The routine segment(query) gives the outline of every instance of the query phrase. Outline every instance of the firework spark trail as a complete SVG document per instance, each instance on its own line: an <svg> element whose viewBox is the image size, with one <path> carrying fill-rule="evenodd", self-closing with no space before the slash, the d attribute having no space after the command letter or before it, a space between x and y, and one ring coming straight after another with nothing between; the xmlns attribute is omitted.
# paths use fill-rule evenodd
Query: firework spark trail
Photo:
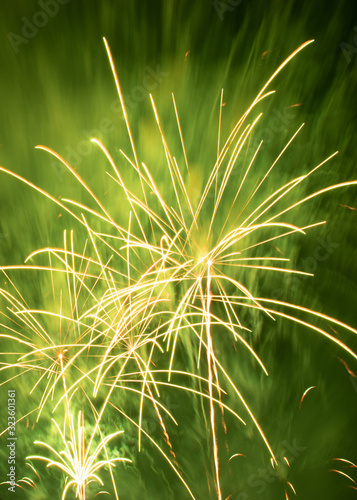
<svg viewBox="0 0 357 500"><path fill-rule="evenodd" d="M109 459L106 450L106 444L113 438L124 431L119 431L103 438L97 420L88 443L87 448L85 446L84 423L84 413L78 412L78 428L76 433L72 414L70 410L71 401L75 394L75 390L69 397L69 391L67 387L65 370L63 363L63 355L59 354L59 359L61 370L60 376L63 384L65 403L65 410L64 429L62 433L56 421L52 419L61 437L65 450L59 453L50 445L42 441L35 441L34 445L40 445L44 447L57 457L58 460L54 460L41 455L34 455L27 457L27 459L47 461L49 466L53 466L63 471L66 476L65 486L62 495L62 500L64 500L69 489L74 485L76 489L76 496L81 500L85 500L87 485L94 481L99 483L103 486L102 479L95 473L106 465L110 470L114 466L116 461L124 461L131 462L131 460L124 458ZM95 449L93 454L89 454L96 430L101 435L101 441ZM106 460L98 460L99 455L104 448ZM66 433L66 423L68 423L70 438L68 442L65 437ZM118 496L113 476L111 472L112 481L117 500Z"/></svg>
<svg viewBox="0 0 357 500"><path fill-rule="evenodd" d="M38 387L42 380L46 377L47 381L40 400L37 420L39 419L46 402L51 396L53 398L55 387L62 378L64 369L67 373L71 366L75 367L80 374L84 374L79 365L77 367L76 362L87 349L89 345L96 345L96 341L103 336L101 332L89 342L81 342L83 335L74 343L55 343L48 334L46 338L40 335L36 329L30 330L40 341L40 345L36 345L35 340L31 340L22 339L14 335L8 335L2 334L1 337L14 341L19 346L25 346L29 350L24 354L23 352L15 353L6 353L6 355L12 354L18 357L16 362L8 363L0 363L3 365L0 370L10 369L16 367L24 370L15 376L19 376L29 370L39 373L39 377L31 389L31 393ZM88 325L72 318L47 311L23 309L16 312L17 317L21 316L32 317L36 314L44 315L62 320L66 320L77 325L85 327L87 331L85 335L89 334ZM66 364L63 368L63 362L66 358ZM47 345L43 346L43 340ZM36 319L36 324L40 324ZM71 352L74 348L76 352Z"/></svg>
<svg viewBox="0 0 357 500"><path fill-rule="evenodd" d="M237 123L233 130L231 134L228 138L221 152L221 157L214 167L211 174L209 181L208 181L197 210L195 216L196 220L201 210L208 193L216 176L224 158L234 138L238 133L247 116L249 115L251 111L256 105L259 101L275 92L271 91L266 94L263 93L278 74L289 62L292 59L303 49L315 40L309 40L303 44L297 49L286 59L281 64L269 79L260 91L255 99L251 105L241 118Z"/></svg>
<svg viewBox="0 0 357 500"><path fill-rule="evenodd" d="M195 498L188 485L180 473L176 468L169 458L160 447L145 430L141 430L149 440L165 459L173 470L185 487L192 499L195 500ZM108 403L114 408L136 427L138 427L138 424L122 411L112 403L110 402Z"/></svg>
<svg viewBox="0 0 357 500"><path fill-rule="evenodd" d="M308 388L304 391L304 392L300 400L299 407L300 410L302 405L302 404L308 392L313 389L317 387L316 386L312 386Z"/></svg>
<svg viewBox="0 0 357 500"><path fill-rule="evenodd" d="M210 407L211 425L213 444L214 457L216 478L215 479L216 492L219 500L223 499L220 486L219 469L218 447L215 426L215 412L213 402L213 388L212 383L213 379L212 370L212 364L215 372L215 358L213 348L211 333L210 314L211 292L211 279L210 272L211 262L208 260L207 267L207 293L205 302L206 308L206 323L207 347L207 359L208 367L209 385ZM204 301L203 296L201 301Z"/></svg>
<svg viewBox="0 0 357 500"><path fill-rule="evenodd" d="M74 363L85 351L95 347L99 347L98 341L103 338L104 334L78 317L79 313L78 304L78 296L75 285L72 293L72 286L69 279L69 274L79 279L81 288L84 284L84 279L88 277L88 273L79 278L74 268L74 262L70 265L67 257L74 258L73 241L72 237L72 248L63 250L64 258L59 260L65 264L65 273L67 277L67 286L69 297L71 317L66 317L61 313L51 313L50 311L32 310L24 306L7 291L3 291L3 296L9 301L12 307L16 306L16 317L24 318L24 323L30 330L30 335L26 334L29 339L35 335L46 346L40 345L36 346L32 340L22 339L14 335L3 335L3 337L14 341L18 344L26 346L30 349L27 353L19 355L17 363L3 363L1 370L17 367L22 367L22 373L32 370L39 372L40 376L33 387L32 392L38 387L42 379L47 375L47 382L39 405L38 420L45 404L49 397L54 395L55 388L63 375L64 370L68 371L71 365L79 370L80 378L89 380L88 376ZM56 344L34 316L40 314L59 319L60 325L60 335L62 335L61 323L65 320L78 328L78 336L75 344L62 342ZM110 318L105 308L101 308L104 313L104 317ZM83 343L84 337L90 335L89 341ZM64 353L66 357L66 366L63 368ZM87 287L87 291L93 296L93 291ZM77 352L69 354L75 346ZM105 266L99 261L100 270ZM81 326L85 328L84 332L80 333ZM61 293L60 310L62 307L62 295ZM91 316L85 312L84 318ZM45 360L48 366L42 365ZM89 258L88 262L96 262ZM91 277L99 278L95 274ZM33 361L27 359L35 357ZM67 387L64 394L67 395ZM54 248L52 253L56 254ZM40 354L40 360L37 359ZM27 318L31 319L30 323Z"/></svg>

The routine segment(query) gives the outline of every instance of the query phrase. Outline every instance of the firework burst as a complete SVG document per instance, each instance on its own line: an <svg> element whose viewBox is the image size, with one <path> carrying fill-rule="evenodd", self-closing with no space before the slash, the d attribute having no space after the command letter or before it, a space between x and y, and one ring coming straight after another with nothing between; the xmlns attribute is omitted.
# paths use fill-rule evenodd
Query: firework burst
<svg viewBox="0 0 357 500"><path fill-rule="evenodd" d="M249 145L262 114L253 116L259 103L274 93L269 87L275 78L294 57L313 41L305 42L280 65L233 128L223 145L221 127L223 100L223 90L220 101L217 156L196 203L189 194L190 163L184 140L185 129L179 118L179 107L172 95L173 107L181 149L176 156L170 150L154 99L150 96L152 108L170 181L164 184L155 179L149 166L139 160L118 77L108 43L104 39L131 146L131 154L121 151L122 158L116 161L98 137L91 140L100 149L110 166L109 177L119 191L121 203L127 203L130 218L125 222L117 219L66 160L47 146L36 146L54 157L68 170L91 198L94 206L69 199L58 200L19 176L1 167L3 171L21 180L43 194L72 216L86 233L85 249L76 252L72 232L69 246L65 232L63 249L48 248L31 253L28 260L49 256L49 265L28 264L14 268L48 273L51 278L53 297L58 296L57 289L66 290L67 298L64 306L62 292L59 298L59 311L39 310L30 307L16 288L17 296L3 289L0 293L8 305L5 315L13 323L1 337L17 352L5 352L16 359L2 362L2 370L16 370L36 377L32 390L44 385L38 407L38 420L49 400L53 401L52 410L56 412L63 402L65 409L64 430L53 420L64 447L60 452L45 442L34 442L48 450L54 458L31 454L29 460L39 459L61 470L66 477L62 500L73 486L79 499L84 499L87 486L92 481L102 482L97 472L105 466L109 467L115 493L116 489L112 469L115 461L128 459L108 457L107 445L121 430L104 438L99 426L108 408L113 408L138 431L138 446L140 450L142 434L166 458L190 496L195 498L185 479L164 416L178 424L161 399L161 389L182 390L208 402L203 408L208 417L207 430L210 434L213 468L212 481L217 499L223 498L220 470L222 459L217 433L219 411L225 429L225 413L230 412L240 423L249 418L266 447L273 469L279 465L271 443L220 352L222 344L228 336L236 348L242 347L252 358L254 364L267 376L267 369L253 346L251 331L246 322L246 312L258 313L269 320L284 318L322 334L356 360L357 356L344 342L329 333L320 323L336 325L356 335L357 330L320 312L271 297L261 297L246 278L247 273L283 273L287 275L312 275L292 268L290 259L282 257L273 250L278 241L305 233L325 223L297 224L293 215L301 205L332 190L355 185L357 181L348 181L323 188L295 200L297 188L334 157L336 152L308 172L278 185L261 199L256 193L266 192L271 174L303 127L298 128L264 174L251 188L250 178L259 159L262 141L251 155ZM87 445L84 432L84 412L79 411L76 430L69 403L80 395L90 402L95 423ZM162 443L158 444L144 427L145 403L149 403L161 430ZM123 159L138 178L134 189L126 184L118 166ZM38 320L39 316L54 319L58 322L56 337ZM296 489L284 476L286 499ZM182 350L186 355L186 369L180 368ZM94 435L99 432L100 442L93 451ZM95 401L100 394L104 401L98 410ZM138 402L134 412L131 407L134 396ZM186 382L175 383L175 375ZM180 154L183 159L183 166L177 161ZM66 428L71 436L67 441ZM98 459L103 452L106 459Z"/></svg>
<svg viewBox="0 0 357 500"><path fill-rule="evenodd" d="M71 488L75 488L76 496L80 500L84 500L87 498L86 494L89 484L93 482L98 482L103 487L103 483L98 473L103 467L109 467L112 476L112 469L117 461L126 462L130 462L130 460L122 457L112 458L108 458L106 447L111 440L122 433L124 431L119 431L103 437L98 426L93 427L99 432L101 438L99 443L91 452L91 446L94 440L94 429L86 443L84 415L79 411L77 421L77 429L74 423L73 415L69 412L67 421L65 421L65 427L62 432L56 421L53 419L54 424L63 444L64 449L59 452L47 443L35 440L34 445L43 447L50 452L51 458L41 455L32 455L27 457L28 460L39 460L47 462L47 467L54 467L60 470L65 476L65 483L61 499L64 500L68 492ZM70 438L66 439L66 423L69 429ZM113 484L116 498L119 498L116 489L114 481ZM101 454L105 455L105 459L100 459Z"/></svg>

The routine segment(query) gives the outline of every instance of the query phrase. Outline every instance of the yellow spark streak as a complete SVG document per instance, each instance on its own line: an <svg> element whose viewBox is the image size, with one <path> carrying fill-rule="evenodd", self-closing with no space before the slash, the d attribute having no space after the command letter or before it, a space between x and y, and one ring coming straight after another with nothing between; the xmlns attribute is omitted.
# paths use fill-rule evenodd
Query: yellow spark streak
<svg viewBox="0 0 357 500"><path fill-rule="evenodd" d="M123 189L125 193L126 198L130 204L131 207L134 213L142 234L146 243L147 243L146 236L145 232L142 226L140 219L137 214L133 205L133 199L137 201L139 205L139 200L130 192L127 189L112 158L110 154L106 148L101 141L95 138L92 138L91 141L99 146L104 153L115 172L118 178L118 183ZM141 175L140 178L141 180Z"/></svg>
<svg viewBox="0 0 357 500"><path fill-rule="evenodd" d="M228 222L229 217L236 202L242 189L248 174L251 168L260 149L263 143L263 141L262 140L254 153L254 154L247 168L236 194L231 207L224 223L221 231L219 237L221 237L221 235ZM244 208L242 212L243 212L249 202L249 199L248 201ZM239 218L238 216L237 219Z"/></svg>
<svg viewBox="0 0 357 500"><path fill-rule="evenodd" d="M54 268L46 266L26 265L9 265L11 266L6 266L0 267L0 270L38 270L43 271L41 270L53 272L63 273L67 274L68 270L69 269L62 269ZM75 273L79 276L81 275L83 276L87 276L91 278L95 278L98 276L94 275L90 275L83 273ZM63 260L64 265L65 264L65 260Z"/></svg>
<svg viewBox="0 0 357 500"><path fill-rule="evenodd" d="M297 318L289 315L285 313L279 312L273 309L266 309L269 313L288 319L292 321L303 325L307 327L320 333L338 345L347 352L353 357L357 360L357 354L353 352L350 348L336 338L329 334L325 331L311 324ZM311 314L314 314L323 318L324 315L316 313L305 308L300 308L291 304L285 304L293 308L311 312ZM238 302L234 302L238 305L241 305L245 307L252 308L257 308L259 307L253 304L247 304ZM272 300L264 299L256 299L268 302L278 303L280 302ZM357 331L350 327L349 328L346 324L346 328L357 333ZM337 320L329 319L336 323L341 324ZM285 305L282 301L279 303Z"/></svg>
<svg viewBox="0 0 357 500"><path fill-rule="evenodd" d="M38 145L34 148L37 149L44 150L52 155L62 162L64 166L68 169L89 194L101 209L111 223L115 227L120 231L121 228L116 224L99 200L93 192L83 180L76 172L60 155L50 148L42 145ZM62 205L59 202L57 203Z"/></svg>
<svg viewBox="0 0 357 500"><path fill-rule="evenodd" d="M189 300L192 295L196 293L196 290L199 286L195 283L191 285L180 302L176 308L175 312L174 317L171 322L170 326L165 336L167 338L168 336L168 346L170 341L170 340L174 325L174 323L178 320L180 324L182 318L185 313L186 309L189 305ZM178 334L176 327L176 333L172 351L169 368L169 375L171 372L176 343ZM182 307L184 308L180 314L179 312ZM170 374L169 377L170 380Z"/></svg>
<svg viewBox="0 0 357 500"><path fill-rule="evenodd" d="M287 485L289 485L296 497L297 494L296 491L291 482L289 482L288 480Z"/></svg>
<svg viewBox="0 0 357 500"><path fill-rule="evenodd" d="M231 386L241 401L261 436L275 464L278 463L271 447L263 431L251 410L250 409L245 400L223 367L215 357L215 361ZM258 307L253 305L252 305L252 307Z"/></svg>
<svg viewBox="0 0 357 500"><path fill-rule="evenodd" d="M278 201L284 197L293 189L299 184L316 171L320 168L339 152L335 152L319 164L306 174L296 178L290 181L278 189L274 192L255 209L245 220L241 225L241 227L245 225L255 214L257 212L272 199L282 191L285 189L285 191L278 197L266 208L249 224L251 224L262 216L266 212L275 205ZM273 220L284 213L290 210L292 208L290 207L279 214L269 219L267 222ZM301 128L295 133L295 134L289 142L285 148L285 149L294 138Z"/></svg>
<svg viewBox="0 0 357 500"><path fill-rule="evenodd" d="M135 163L138 171L140 172L140 169L133 138L131 131L127 114L124 101L122 94L118 76L115 67L112 55L107 41L104 36L103 39L107 53L110 63L118 94L126 125L131 145L135 160ZM142 184L143 193L145 193L144 189Z"/></svg>
<svg viewBox="0 0 357 500"><path fill-rule="evenodd" d="M333 458L332 460L340 461L348 464L355 468L357 468L357 465L356 465L352 462L349 460L341 458Z"/></svg>
<svg viewBox="0 0 357 500"><path fill-rule="evenodd" d="M256 269L270 270L292 274L296 274L310 276L314 276L314 274L297 270L288 269L269 266L252 265L240 264L236 264L235 267L251 268Z"/></svg>
<svg viewBox="0 0 357 500"><path fill-rule="evenodd" d="M353 181L349 181L329 186L318 191L308 196L292 205L271 218L266 222L268 222L280 216L296 207L309 200L324 193L332 190L335 189L343 187L348 187L353 185L357 185L357 180ZM326 161L332 157L335 155L331 155Z"/></svg>
<svg viewBox="0 0 357 500"><path fill-rule="evenodd" d="M357 330L342 322L336 319L319 312L300 306L282 301L264 298L258 298L257 300L264 302L268 302L288 307L308 313L316 316L320 318L325 319L346 329L356 334L357 334Z"/></svg>
<svg viewBox="0 0 357 500"><path fill-rule="evenodd" d="M25 263L32 258L37 255L43 253L52 253L55 257L59 259L65 264L65 260L60 258L58 254L65 253L65 250L60 248L44 247L46 248L39 249L34 251L25 259ZM83 254L74 252L74 251L70 253L80 259L88 262L95 265L100 266L101 264L90 257L87 257ZM111 271L121 276L125 276L124 274L119 272L116 268L107 268ZM76 274L86 275L86 273L80 273L76 272ZM87 227L88 231L91 228Z"/></svg>
<svg viewBox="0 0 357 500"><path fill-rule="evenodd" d="M194 214L190 199L187 192L186 187L179 168L175 157L173 157L174 164L176 173L178 178L181 189L183 193L192 216L194 219ZM187 228L184 220L183 221L185 228L187 232Z"/></svg>
<svg viewBox="0 0 357 500"><path fill-rule="evenodd" d="M249 135L252 131L254 127L262 115L261 113L250 126L249 124L242 133L238 140L236 145L234 148L225 171L223 177L218 195L216 200L213 212L208 233L208 237L211 232L216 214L224 192L236 161Z"/></svg>
<svg viewBox="0 0 357 500"><path fill-rule="evenodd" d="M180 473L172 463L170 459L157 444L143 428L142 430L143 433L158 450L169 464L185 487L193 500L195 500L195 498L189 487L182 477ZM138 424L127 415L121 410L112 403L109 400L109 404L114 408L135 426L138 427Z"/></svg>
<svg viewBox="0 0 357 500"><path fill-rule="evenodd" d="M186 167L188 171L189 169L187 157L185 146L183 138L182 131L181 127L178 113L175 98L173 92L172 94L172 98L175 111L176 119L178 126L181 142L182 147L184 155Z"/></svg>
<svg viewBox="0 0 357 500"><path fill-rule="evenodd" d="M232 458L240 456L245 457L247 456L245 455L240 453L236 453L232 455L229 459L229 462Z"/></svg>
<svg viewBox="0 0 357 500"><path fill-rule="evenodd" d="M222 495L220 486L219 469L218 449L217 440L215 429L215 411L213 401L212 369L211 364L215 365L215 357L213 351L213 347L210 329L210 314L211 292L211 281L210 270L211 264L210 260L207 264L207 295L205 301L202 292L202 301L205 305L206 311L206 323L207 345L207 354L208 372L210 407L210 415L213 443L214 457L216 476L215 483L218 499L222 500Z"/></svg>
<svg viewBox="0 0 357 500"><path fill-rule="evenodd" d="M0 166L0 171L4 172L9 175L19 180L25 184L29 186L43 195L52 201L57 205L67 212L78 221L81 222L80 218L78 217L70 210L64 205L55 198L48 193L21 176L5 168Z"/></svg>
<svg viewBox="0 0 357 500"><path fill-rule="evenodd" d="M138 159L134 142L130 127L130 126L121 89L119 79L115 67L114 62L109 46L105 37L103 39L107 53L110 63L118 94L125 122L133 153L134 154L135 166L136 169L139 174L141 188L144 196L145 203L147 206L147 199L142 178ZM145 240L146 238L145 234L146 233L142 232ZM139 223L140 226L140 220L137 219ZM118 171L114 166L116 172Z"/></svg>
<svg viewBox="0 0 357 500"><path fill-rule="evenodd" d="M264 308L254 296L250 293L248 289L234 279L226 275L212 275L212 278L217 279L222 279L231 283L235 285L235 287L242 291L246 296L249 299L260 309L273 319L275 319L269 314L268 309Z"/></svg>
<svg viewBox="0 0 357 500"><path fill-rule="evenodd" d="M260 224L259 224L245 228L240 227L232 230L226 236L220 240L217 244L209 253L210 257L214 258L214 261L220 255L235 244L246 237L250 234L260 229L264 229L268 227L274 227L289 228L294 230L291 232L299 232L305 234L302 229L292 224L287 223L273 222L265 222Z"/></svg>
<svg viewBox="0 0 357 500"><path fill-rule="evenodd" d="M241 254L241 252L233 252L229 254L225 254L221 259L215 259L216 265L217 263L221 264L225 263L228 265L234 265L233 262L248 261L258 261L265 260L274 261L285 262L289 262L292 260L288 258L274 257L267 256L267 257L238 257L230 259L229 257L233 257Z"/></svg>
<svg viewBox="0 0 357 500"><path fill-rule="evenodd" d="M233 142L239 131L244 121L247 116L247 111L239 120L228 138L220 154L219 158L216 162L213 168L206 185L195 213L195 217L191 227L190 232L197 219L209 192L214 182L217 178L218 172L222 164L224 159L228 152L229 148ZM259 100L264 98L273 93L274 92L270 92L260 98Z"/></svg>
<svg viewBox="0 0 357 500"><path fill-rule="evenodd" d="M142 312L146 310L147 306L146 300L142 299L141 301L137 303L127 315L123 317L122 324L118 325L117 332L115 336L110 343L104 355L100 364L96 381L94 389L94 396L96 396L98 392L100 386L106 374L111 367L122 357L126 356L125 352L118 355L114 357L102 374L102 371L108 357L113 348L118 342L121 338L122 334L127 329L126 323L131 323ZM117 377L120 375L126 364L129 359L128 357L124 363L119 372ZM148 338L150 339L141 342L155 342L155 339Z"/></svg>
<svg viewBox="0 0 357 500"><path fill-rule="evenodd" d="M221 130L222 117L223 103L223 93L224 91L222 87L220 99L219 117L218 132L217 151L217 162L220 154Z"/></svg>
<svg viewBox="0 0 357 500"><path fill-rule="evenodd" d="M282 238L289 235L294 233L297 232L295 228L294 230L275 236L259 242L251 245L242 249L241 249L239 253L242 253L248 250L264 244L268 243L277 239ZM300 228L303 233L304 234L305 234L305 230L314 227L325 224L327 222L325 221L319 221L321 222L314 223L310 225Z"/></svg>
<svg viewBox="0 0 357 500"><path fill-rule="evenodd" d="M281 70L287 65L289 61L297 55L301 50L314 41L315 40L311 40L304 43L299 47L286 59L282 63L268 80L259 93L251 105L240 119L227 140L221 152L220 157L217 161L213 169L205 189L198 206L195 216L195 220L196 220L200 212L205 199L206 199L209 190L212 185L214 179L216 178L218 170L225 156L230 145L234 138L238 133L241 126L245 119L256 105L256 104L269 95L275 92L271 91L264 95L265 90Z"/></svg>
<svg viewBox="0 0 357 500"><path fill-rule="evenodd" d="M257 208L253 210L247 218L241 223L240 228L242 228L247 225L247 222L263 207L271 200L273 200L268 207L263 210L247 227L249 227L253 222L258 220L261 216L271 208L279 201L287 195L291 191L300 183L304 180L304 175L294 179L285 184L275 191L262 202ZM242 211L243 212L247 205L247 203ZM276 195L282 192L279 196Z"/></svg>
<svg viewBox="0 0 357 500"><path fill-rule="evenodd" d="M209 395L198 390L170 382L156 381L145 381L148 384L160 385L178 389L192 393L205 398L210 399ZM244 425L247 423L231 408L227 405L223 403L218 399L213 397L212 401L225 409ZM160 407L171 419L178 427L178 423L167 409L158 400L154 400L153 397L144 393L143 396L150 400ZM121 385L115 385L116 388L142 395L142 391L137 390L131 387L125 387ZM139 383L143 383L142 380L128 379L123 379L122 377L121 382ZM208 383L208 380L202 377L198 377L196 374L182 372L182 373L191 377L196 377ZM212 381L212 385L226 395L226 391L225 391ZM160 372L160 370L150 370L150 375ZM114 384L103 384L110 387ZM142 372L134 373L134 375L138 374L142 375ZM167 370L161 372L167 373ZM175 373L174 369L171 373ZM128 376L133 374L125 374ZM181 373L177 371L176 373Z"/></svg>
<svg viewBox="0 0 357 500"><path fill-rule="evenodd" d="M287 65L290 60L296 56L298 52L299 52L314 41L313 39L305 42L299 47L286 59L283 62L277 69L262 88L253 104L259 99L265 90L280 71Z"/></svg>
<svg viewBox="0 0 357 500"><path fill-rule="evenodd" d="M352 480L354 479L352 478L347 474L341 471L333 469L330 469L330 472L335 472L347 478L353 482L355 484L357 484L356 481Z"/></svg>
<svg viewBox="0 0 357 500"><path fill-rule="evenodd" d="M4 290L0 290L0 294L11 304L13 308L11 311L16 317L22 314L21 319L39 338L52 344L52 339L45 330L36 319L32 315L29 309L24 306L14 297L8 292ZM15 309L15 311L12 310Z"/></svg>
<svg viewBox="0 0 357 500"><path fill-rule="evenodd" d="M181 215L181 219L184 225L184 218L180 201L179 194L178 194L175 180L175 176L177 177L180 184L180 177L177 173L175 166L175 163L172 157L167 144L160 122L155 103L151 94L150 93L150 98L154 113L155 119L157 123L161 137L164 149L168 167L172 182L172 185L174 189L175 195L179 208ZM172 228L175 232L175 228L173 225ZM182 189L182 183L181 186Z"/></svg>
<svg viewBox="0 0 357 500"><path fill-rule="evenodd" d="M144 163L143 162L143 167L150 181L150 183L151 187L160 203L170 224L169 227L175 231L175 228L170 215L170 209L166 204L159 191L148 169ZM161 220L155 213L155 217L153 216L153 220ZM149 207L146 207L147 212L149 215ZM150 211L151 215L152 214L154 213Z"/></svg>
<svg viewBox="0 0 357 500"><path fill-rule="evenodd" d="M262 361L253 349L246 340L235 331L234 326L231 322L227 323L212 313L210 313L210 320L211 324L220 324L233 334L236 341L237 339L247 348L257 361L263 370L268 377L268 373ZM247 331L251 331L249 329L242 326L238 323L239 328ZM196 326L191 323L188 323L192 326ZM216 297L212 295L212 300ZM205 343L204 345L207 350L207 346ZM184 319L187 315L182 316ZM224 301L226 299L221 296ZM199 323L196 325L200 325L203 323ZM215 320L215 323L212 321Z"/></svg>
<svg viewBox="0 0 357 500"><path fill-rule="evenodd" d="M304 125L303 123L287 143L277 157L268 170L259 184L250 197L245 207L246 207L259 189L273 169L276 164L287 149L298 134ZM274 201L274 203L265 209L257 218L253 220L250 224L254 224L255 221L259 218L274 204L281 198L279 197L278 199ZM285 195L289 191L287 191L281 196L285 196ZM295 187L295 185L292 186ZM255 210L253 213L254 214Z"/></svg>
<svg viewBox="0 0 357 500"><path fill-rule="evenodd" d="M221 285L219 281L217 281L218 288L223 302L226 313L229 319L230 328L233 333L233 334L235 341L238 337L235 332L232 321L231 316L228 310L228 306L233 315L239 328L246 329L244 328L243 328L235 311L234 310L224 289ZM248 328L247 331L251 331Z"/></svg>
<svg viewBox="0 0 357 500"><path fill-rule="evenodd" d="M110 288L110 283L107 274L106 270L106 266L103 265L100 255L94 240L93 235L89 228L88 224L84 216L82 215L85 226L87 228L89 236L96 254L98 261L98 263L101 269L101 274L103 274L108 287L109 290ZM74 263L73 261L72 267L74 276L76 276L76 274L74 271ZM72 248L73 250L73 246L72 244ZM77 312L77 316L78 318L78 314Z"/></svg>

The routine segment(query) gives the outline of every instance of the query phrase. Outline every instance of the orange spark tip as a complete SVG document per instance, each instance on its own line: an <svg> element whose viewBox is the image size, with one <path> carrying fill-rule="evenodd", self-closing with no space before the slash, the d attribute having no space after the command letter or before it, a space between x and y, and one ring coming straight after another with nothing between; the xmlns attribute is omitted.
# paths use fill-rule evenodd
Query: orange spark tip
<svg viewBox="0 0 357 500"><path fill-rule="evenodd" d="M232 458L240 456L245 457L247 456L241 453L237 453L233 455L229 458L229 462Z"/></svg>
<svg viewBox="0 0 357 500"><path fill-rule="evenodd" d="M356 207L348 206L350 205L339 204L341 207L346 208L350 210L357 210L357 209Z"/></svg>
<svg viewBox="0 0 357 500"><path fill-rule="evenodd" d="M355 484L357 484L356 481L347 474L339 470L333 469L328 470L331 472L335 472L343 476L344 476L350 480Z"/></svg>
<svg viewBox="0 0 357 500"><path fill-rule="evenodd" d="M288 480L287 484L292 490L296 497L297 494L295 489L293 485Z"/></svg>
<svg viewBox="0 0 357 500"><path fill-rule="evenodd" d="M340 461L348 464L350 467L357 468L357 465L356 465L352 462L349 460L342 458L333 458L332 460Z"/></svg>
<svg viewBox="0 0 357 500"><path fill-rule="evenodd" d="M336 358L344 365L346 369L349 374L350 375L354 377L357 377L357 376L349 367L346 361L345 362L342 358L338 357Z"/></svg>
<svg viewBox="0 0 357 500"><path fill-rule="evenodd" d="M265 51L264 51L261 56L261 59L265 59L263 58L267 57L268 54L272 52L272 51L273 50L269 49Z"/></svg>

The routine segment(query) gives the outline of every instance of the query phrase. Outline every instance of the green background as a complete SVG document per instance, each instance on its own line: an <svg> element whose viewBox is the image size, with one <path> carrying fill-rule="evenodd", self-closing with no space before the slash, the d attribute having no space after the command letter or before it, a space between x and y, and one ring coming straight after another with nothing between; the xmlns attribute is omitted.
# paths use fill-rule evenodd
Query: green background
<svg viewBox="0 0 357 500"><path fill-rule="evenodd" d="M15 172L58 197L87 199L72 177L44 152L33 148L39 144L47 145L69 160L101 199L110 188L104 159L87 140L97 134L113 154L130 147L121 114L117 112L116 90L102 40L105 35L112 50L123 93L129 102L128 113L140 157L159 178L163 167L153 139L153 123L148 90L141 91L149 68L160 74L152 91L167 136L176 128L170 92L176 95L191 172L189 192L193 199L215 161L220 91L224 88L222 136L226 136L278 65L303 42L312 38L316 41L296 57L272 83L277 93L260 108L265 111L256 136L266 140L257 175L263 175L283 146L302 122L307 123L286 155L282 167L269 180L270 184L308 171L338 149L339 154L310 180L306 191L357 178L356 153L357 10L353 2L250 0L223 2L176 0L156 1L70 0L31 34L24 26L42 10L40 2L14 0L0 6L1 127L0 165ZM225 354L233 377L243 389L278 453L288 443L302 447L288 474L301 499L351 499L357 496L353 483L331 471L334 456L357 462L357 377L357 364L335 345L315 333L283 322L275 326L252 315L247 320L257 333L256 348L271 372L268 383L231 349ZM357 328L356 314L357 244L357 219L356 187L339 189L301 208L296 220L303 225L326 219L328 224L314 229L303 241L297 238L279 249L289 255L295 268L314 272L315 278L258 278L251 284L261 292L317 309ZM20 182L0 172L0 265L21 264L30 252L41 247L62 245L64 229L75 227L74 221L59 214L59 208ZM239 500L284 498L284 490L278 478L257 486L251 476L269 468L269 460L252 426L244 429L228 418L229 436L219 435L222 448L228 438L230 450L247 454L246 461L233 459L223 478L225 499ZM190 399L175 392L169 399L181 424L173 439L186 478L197 499L215 498L214 491L209 492L206 475L212 473L204 421L196 407L190 407ZM124 443L135 463L126 470L118 465L118 486L121 500L188 498L187 494L151 447L138 454L134 436ZM60 498L60 481L54 471L44 474L38 491L18 492L16 497L33 499ZM31 452L32 433L19 424L18 473L26 476L24 457ZM18 286L38 305L43 300L44 286L15 273ZM18 406L24 413L28 400L26 385L16 379ZM125 217L120 197L111 192L111 208L118 218ZM319 260L315 251L322 241L329 246L328 258ZM341 338L356 352L356 336L343 334ZM316 385L299 410L299 402L305 388ZM4 422L7 384L0 387ZM0 499L16 498L0 486ZM284 123L276 133L272 124L275 116ZM6 472L5 458L1 455L1 479ZM357 481L355 469L343 469ZM6 443L3 435L0 453L4 454ZM28 37L21 43L12 35ZM40 430L46 438L46 425Z"/></svg>

